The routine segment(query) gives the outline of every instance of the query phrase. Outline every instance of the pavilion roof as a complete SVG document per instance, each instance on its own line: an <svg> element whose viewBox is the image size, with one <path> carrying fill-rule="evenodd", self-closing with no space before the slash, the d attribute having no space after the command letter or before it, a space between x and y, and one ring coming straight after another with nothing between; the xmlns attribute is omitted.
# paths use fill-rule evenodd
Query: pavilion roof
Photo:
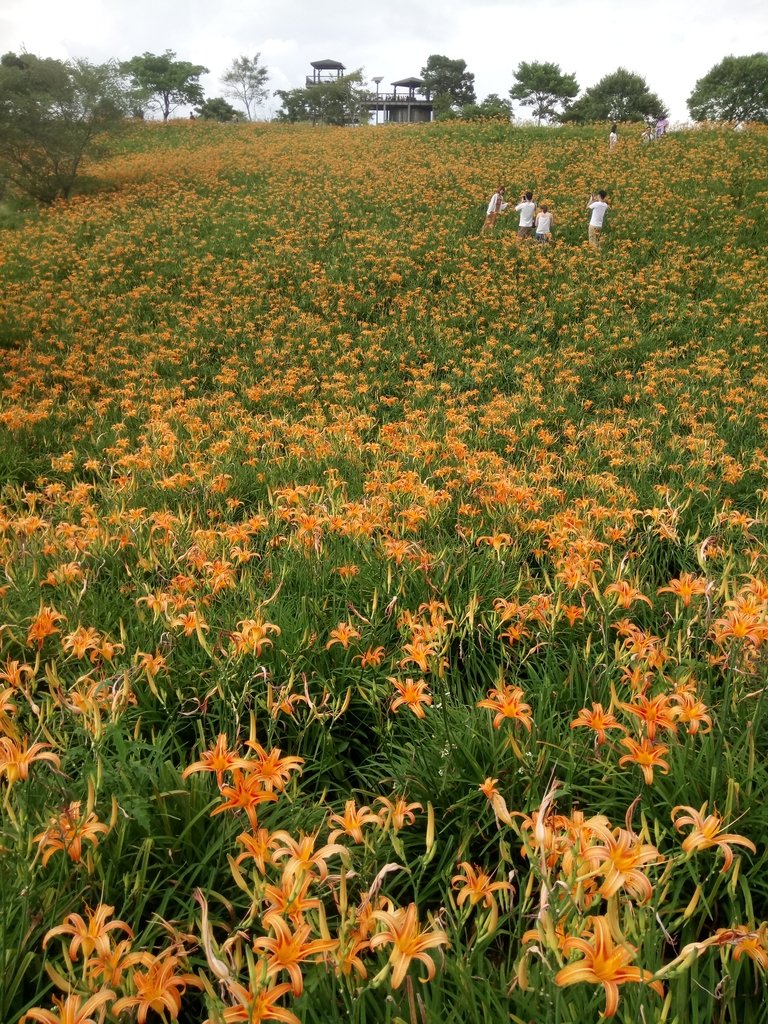
<svg viewBox="0 0 768 1024"><path fill-rule="evenodd" d="M318 70L345 70L345 66L340 62L330 59L320 60L311 62L312 67Z"/></svg>
<svg viewBox="0 0 768 1024"><path fill-rule="evenodd" d="M424 80L416 77L410 77L390 83L396 87L400 87L415 88L424 85Z"/></svg>

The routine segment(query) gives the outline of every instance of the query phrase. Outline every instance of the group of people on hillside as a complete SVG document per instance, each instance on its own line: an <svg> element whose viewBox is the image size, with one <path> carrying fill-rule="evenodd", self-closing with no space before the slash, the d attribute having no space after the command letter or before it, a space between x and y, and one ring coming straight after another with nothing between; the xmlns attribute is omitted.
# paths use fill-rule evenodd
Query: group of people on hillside
<svg viewBox="0 0 768 1024"><path fill-rule="evenodd" d="M553 213L545 202L539 205L534 201L532 192L526 191L520 194L520 199L514 209L519 215L519 221L517 235L519 239L535 238L536 242L543 244L551 242L554 223ZM591 212L588 228L588 239L591 246L596 249L600 248L601 238L605 215L609 207L606 201L606 192L601 190L596 194L591 194L586 208ZM500 185L490 198L481 232L485 234L492 231L499 216L509 208L509 204L505 199L505 186Z"/></svg>

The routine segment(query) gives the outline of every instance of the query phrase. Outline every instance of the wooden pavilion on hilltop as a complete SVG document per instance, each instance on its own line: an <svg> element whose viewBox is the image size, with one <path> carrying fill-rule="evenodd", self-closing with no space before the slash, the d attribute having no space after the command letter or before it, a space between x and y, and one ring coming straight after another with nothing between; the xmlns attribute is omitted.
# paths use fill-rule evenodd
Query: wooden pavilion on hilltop
<svg viewBox="0 0 768 1024"><path fill-rule="evenodd" d="M416 95L418 90L423 90L424 80L414 77L409 77L391 83L392 92L379 92L379 85L381 78L373 79L376 83L376 93L369 92L366 102L367 108L371 114L375 114L378 124L380 111L383 122L398 123L422 123L431 121L433 113L433 100ZM343 78L346 67L338 61L325 59L311 62L312 75L306 77L306 87L310 87L337 81Z"/></svg>
<svg viewBox="0 0 768 1024"><path fill-rule="evenodd" d="M428 122L432 120L433 106L432 100L416 96L416 91L423 89L424 82L421 78L409 77L391 83L393 92L385 94L378 94L369 101L368 106L369 110L382 110L384 122L399 123L407 123ZM398 89L404 90L398 95Z"/></svg>
<svg viewBox="0 0 768 1024"><path fill-rule="evenodd" d="M337 61L329 59L310 62L314 73L306 78L306 86L309 87L315 85L327 83L335 81L343 77L343 73L346 69L344 65Z"/></svg>

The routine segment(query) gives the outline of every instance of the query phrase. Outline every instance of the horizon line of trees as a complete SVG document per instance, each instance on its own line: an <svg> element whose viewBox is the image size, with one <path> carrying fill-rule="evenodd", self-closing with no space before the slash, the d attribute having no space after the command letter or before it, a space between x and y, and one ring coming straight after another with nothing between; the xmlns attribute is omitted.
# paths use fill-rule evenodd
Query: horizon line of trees
<svg viewBox="0 0 768 1024"><path fill-rule="evenodd" d="M205 98L199 77L209 72L205 66L178 60L172 49L160 54L145 53L126 60L97 65L85 60L65 61L9 52L0 57L0 197L5 182L45 203L69 195L85 156L102 153L105 141L130 119L157 113L165 122L180 106L189 107L201 118L220 121L252 120L269 96L269 71L259 55L235 57L221 79L225 95ZM621 67L581 93L576 77L551 62L519 62L507 100L493 93L478 104L473 77L464 60L431 54L422 70L421 94L432 102L435 118L499 118L512 121L512 101L529 108L537 124L656 120L669 114L666 107L641 76ZM692 119L768 123L768 52L739 57L727 56L697 82L687 102ZM329 124L350 124L366 119L372 92L365 84L361 68L336 80L273 93L283 103L275 118L286 122L307 121Z"/></svg>

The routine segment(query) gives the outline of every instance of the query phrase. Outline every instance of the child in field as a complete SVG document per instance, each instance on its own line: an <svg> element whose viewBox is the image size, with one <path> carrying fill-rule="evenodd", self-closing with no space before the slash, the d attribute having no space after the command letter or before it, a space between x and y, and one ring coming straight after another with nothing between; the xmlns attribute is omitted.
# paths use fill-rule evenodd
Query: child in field
<svg viewBox="0 0 768 1024"><path fill-rule="evenodd" d="M606 202L606 193L602 189L596 196L592 194L587 205L587 209L591 211L591 216L589 224L588 233L589 244L596 249L600 249L600 242L604 219L606 213L609 208Z"/></svg>
<svg viewBox="0 0 768 1024"><path fill-rule="evenodd" d="M542 204L535 218L535 237L537 242L544 243L551 241L551 234L553 223L553 216L549 209L547 204Z"/></svg>
<svg viewBox="0 0 768 1024"><path fill-rule="evenodd" d="M487 209L485 221L481 230L481 234L485 233L493 230L497 217L508 208L508 203L504 202L505 186L499 186L493 194L490 199Z"/></svg>
<svg viewBox="0 0 768 1024"><path fill-rule="evenodd" d="M520 213L518 233L519 238L527 238L533 236L534 232L534 217L536 205L533 201L533 197L532 192L528 191L521 194L520 202L516 205L515 210Z"/></svg>

